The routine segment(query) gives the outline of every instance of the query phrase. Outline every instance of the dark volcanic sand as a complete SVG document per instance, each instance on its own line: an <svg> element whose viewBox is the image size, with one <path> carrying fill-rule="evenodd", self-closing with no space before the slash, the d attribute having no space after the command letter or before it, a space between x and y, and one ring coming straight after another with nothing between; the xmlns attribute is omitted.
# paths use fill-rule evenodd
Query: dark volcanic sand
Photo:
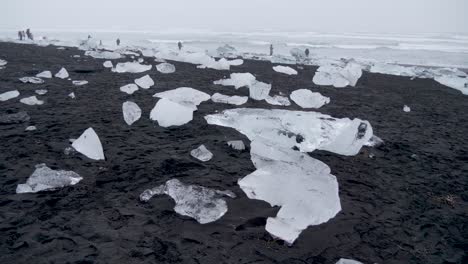
<svg viewBox="0 0 468 264"><path fill-rule="evenodd" d="M243 135L232 129L207 125L203 116L233 106L203 102L189 124L174 128L163 128L149 120L149 113L157 100L151 96L156 92L186 86L212 94L216 92L247 95L247 90L213 85L213 81L229 75L229 71L197 69L195 65L175 62L177 73L164 75L153 69L149 73L156 82L156 87L129 95L118 91L120 87L145 74L114 74L102 66L103 61L83 56L83 52L76 49L59 50L55 47L45 47L0 43L0 58L8 60L7 68L0 71L0 92L19 89L21 97L0 103L0 113L27 111L32 119L26 124L0 125L0 263L294 263L335 263L340 257L356 259L368 263L468 263L468 96L429 80L364 73L356 88L339 89L315 86L311 81L316 67L306 67L295 77L273 72L270 62L246 61L241 67L233 67L232 72L252 72L260 80L273 83L272 95L281 91L287 94L298 88L309 88L331 98L331 103L319 110L335 117L349 117L370 120L375 133L387 143L378 149L364 148L358 156L347 157L319 151L310 154L329 165L338 179L343 210L329 222L308 228L291 247L272 238L264 229L266 217L275 215L278 209L270 207L266 202L248 199L237 185L236 180L254 171L248 151L240 152L230 149L226 144L227 140L240 139L249 142ZM139 202L138 197L143 190L163 183L170 178L177 178L186 183L235 191L238 199L228 199L229 212L215 223L203 225L173 212L174 202L167 196L155 197L146 204ZM79 184L56 191L15 195L16 184L25 182L39 162L56 169L74 170L84 178ZM77 138L87 127L93 127L101 139L107 160L95 162L79 154L67 156L63 153L71 138ZM56 73L64 65L74 80L89 80L88 86L74 87L69 80L51 79L40 85L19 83L18 78L49 70ZM143 109L143 117L130 128L123 122L121 107L125 100L133 100ZM189 151L203 143L215 154L211 161L203 163L190 157ZM19 103L19 98L32 95L37 88L49 89L48 94L37 97L46 101L43 106L29 106ZM244 107L272 108L264 102L249 102ZM26 125L37 125L38 131L24 132ZM76 101L66 97L72 90L77 95ZM410 105L412 112L402 112L403 104ZM286 109L301 109L295 105ZM82 58L71 58L79 53Z"/></svg>

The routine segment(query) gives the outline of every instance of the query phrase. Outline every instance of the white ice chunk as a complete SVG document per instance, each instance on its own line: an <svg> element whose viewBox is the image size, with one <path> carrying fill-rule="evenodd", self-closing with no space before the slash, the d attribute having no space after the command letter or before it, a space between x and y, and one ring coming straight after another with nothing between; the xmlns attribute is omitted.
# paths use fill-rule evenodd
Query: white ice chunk
<svg viewBox="0 0 468 264"><path fill-rule="evenodd" d="M44 101L40 100L38 100L36 96L29 96L31 97L22 98L20 101L21 103L29 105L43 105L44 103Z"/></svg>
<svg viewBox="0 0 468 264"><path fill-rule="evenodd" d="M69 97L73 99L77 98L76 97L74 92L70 92L72 93L68 94Z"/></svg>
<svg viewBox="0 0 468 264"><path fill-rule="evenodd" d="M288 98L280 95L277 95L273 96L269 96L265 99L267 103L273 105L290 106L291 104Z"/></svg>
<svg viewBox="0 0 468 264"><path fill-rule="evenodd" d="M411 110L411 108L409 106L405 105L404 104L403 111L406 112L410 112Z"/></svg>
<svg viewBox="0 0 468 264"><path fill-rule="evenodd" d="M140 119L142 112L140 107L135 103L130 101L125 101L122 106L123 116L125 121L128 125L132 125L132 124Z"/></svg>
<svg viewBox="0 0 468 264"><path fill-rule="evenodd" d="M67 186L75 185L83 179L80 175L72 171L57 170L53 170L46 166L46 164L37 164L34 172L28 179L25 184L18 184L16 191L16 193L34 193L46 190L52 190L60 188Z"/></svg>
<svg viewBox="0 0 468 264"><path fill-rule="evenodd" d="M90 56L94 58L101 59L117 59L122 58L121 54L117 53L118 52L106 51L86 51L85 54L86 56Z"/></svg>
<svg viewBox="0 0 468 264"><path fill-rule="evenodd" d="M0 94L0 101L7 101L7 100L15 98L19 96L20 94L18 90L15 90L6 92Z"/></svg>
<svg viewBox="0 0 468 264"><path fill-rule="evenodd" d="M333 65L328 65L319 67L313 78L313 82L318 85L326 85L333 86L339 88L345 87L349 85L354 87L359 79L362 75L362 70L360 65L354 62L350 62L344 67Z"/></svg>
<svg viewBox="0 0 468 264"><path fill-rule="evenodd" d="M205 93L189 87L182 87L162 92L154 94L153 97L164 98L180 104L190 108L196 110L198 105L205 101L210 100L211 96Z"/></svg>
<svg viewBox="0 0 468 264"><path fill-rule="evenodd" d="M369 140L368 142L364 144L365 146L372 147L377 147L385 143L384 142L384 141L379 137L375 135L373 135Z"/></svg>
<svg viewBox="0 0 468 264"><path fill-rule="evenodd" d="M162 73L166 74L173 73L177 70L176 69L174 65L169 63L161 63L157 65L156 66L157 70Z"/></svg>
<svg viewBox="0 0 468 264"><path fill-rule="evenodd" d="M194 149L190 152L191 156L203 162L204 162L208 161L212 159L213 155L204 145L200 145L198 148Z"/></svg>
<svg viewBox="0 0 468 264"><path fill-rule="evenodd" d="M224 79L216 81L214 81L214 84L226 86L233 86L237 89L241 87L248 87L255 82L256 82L256 77L250 73L232 73L229 79Z"/></svg>
<svg viewBox="0 0 468 264"><path fill-rule="evenodd" d="M463 77L446 75L444 76L436 77L435 80L436 81L443 85L456 89L462 92L463 94L468 95L468 79L467 77Z"/></svg>
<svg viewBox="0 0 468 264"><path fill-rule="evenodd" d="M154 85L155 84L153 80L149 75L146 75L142 77L134 80L135 83L140 87L144 89L148 89Z"/></svg>
<svg viewBox="0 0 468 264"><path fill-rule="evenodd" d="M164 98L158 101L155 106L152 110L150 114L150 119L158 122L159 125L163 127L178 126L184 125L189 122L193 119L193 107L188 107L172 101L168 99Z"/></svg>
<svg viewBox="0 0 468 264"><path fill-rule="evenodd" d="M143 65L137 62L127 62L123 63L118 63L115 68L112 69L113 72L122 73L139 73L151 70L152 66L153 65Z"/></svg>
<svg viewBox="0 0 468 264"><path fill-rule="evenodd" d="M80 137L73 142L72 147L77 151L81 153L91 159L98 160L103 160L105 159L102 145L100 140L98 136L91 127L86 130L83 133Z"/></svg>
<svg viewBox="0 0 468 264"><path fill-rule="evenodd" d="M362 264L364 263L354 260L350 259L346 259L342 258L337 262L335 263L338 264Z"/></svg>
<svg viewBox="0 0 468 264"><path fill-rule="evenodd" d="M138 90L138 86L135 84L130 84L120 87L120 91L124 92L128 94L132 94L136 91Z"/></svg>
<svg viewBox="0 0 468 264"><path fill-rule="evenodd" d="M290 96L293 101L298 105L303 108L319 108L326 104L330 103L330 98L323 96L319 93L315 92L311 92L310 90L306 89L300 89L293 91Z"/></svg>
<svg viewBox="0 0 468 264"><path fill-rule="evenodd" d="M143 63L144 61L144 59L143 58L139 58L137 61L140 63Z"/></svg>
<svg viewBox="0 0 468 264"><path fill-rule="evenodd" d="M217 56L221 57L232 58L237 56L238 54L237 50L232 46L227 44L223 45L225 46L221 46L216 49Z"/></svg>
<svg viewBox="0 0 468 264"><path fill-rule="evenodd" d="M42 72L37 74L36 77L41 78L52 78L52 74L51 71L44 71Z"/></svg>
<svg viewBox="0 0 468 264"><path fill-rule="evenodd" d="M76 80L72 81L73 85L78 86L82 86L88 84L88 81L84 80Z"/></svg>
<svg viewBox="0 0 468 264"><path fill-rule="evenodd" d="M44 89L37 89L39 90L35 90L35 93L39 95L44 95L48 93L48 90Z"/></svg>
<svg viewBox="0 0 468 264"><path fill-rule="evenodd" d="M55 74L55 77L62 79L65 79L69 77L69 75L68 71L64 68L62 67L59 72Z"/></svg>
<svg viewBox="0 0 468 264"><path fill-rule="evenodd" d="M7 63L7 61L2 59L0 59L0 67L3 66L5 66Z"/></svg>
<svg viewBox="0 0 468 264"><path fill-rule="evenodd" d="M245 150L245 145L243 141L241 140L232 140L234 141L229 141L227 142L228 146L229 146L234 149L237 150Z"/></svg>
<svg viewBox="0 0 468 264"><path fill-rule="evenodd" d="M259 81L256 81L249 86L249 97L255 100L263 100L268 98L269 97L269 93L271 89L271 84L264 83Z"/></svg>
<svg viewBox="0 0 468 264"><path fill-rule="evenodd" d="M232 60L229 60L228 63L232 66L239 66L243 64L245 62L241 59L236 59Z"/></svg>
<svg viewBox="0 0 468 264"><path fill-rule="evenodd" d="M282 73L289 75L297 75L298 73L295 69L291 68L292 67L278 65L273 67L273 70L277 72Z"/></svg>
<svg viewBox="0 0 468 264"><path fill-rule="evenodd" d="M18 79L23 83L27 83L40 84L44 83L44 80L41 79L37 77L23 77Z"/></svg>
<svg viewBox="0 0 468 264"><path fill-rule="evenodd" d="M166 184L150 189L145 190L140 196L140 200L146 202L155 195L159 195L166 194L173 198L176 204L174 209L178 214L191 217L201 224L209 223L217 220L223 216L228 210L226 202L223 198L223 196L227 196L235 198L235 194L230 191L220 191L196 185L186 185L176 179L173 179L166 182Z"/></svg>
<svg viewBox="0 0 468 264"><path fill-rule="evenodd" d="M214 102L219 103L223 103L235 105L241 105L247 102L248 101L248 97L246 96L229 96L218 93L216 93L211 96L211 100Z"/></svg>
<svg viewBox="0 0 468 264"><path fill-rule="evenodd" d="M103 64L104 67L107 68L113 68L113 63L110 61L105 61Z"/></svg>
<svg viewBox="0 0 468 264"><path fill-rule="evenodd" d="M29 126L25 128L25 131L32 131L37 130L36 126Z"/></svg>

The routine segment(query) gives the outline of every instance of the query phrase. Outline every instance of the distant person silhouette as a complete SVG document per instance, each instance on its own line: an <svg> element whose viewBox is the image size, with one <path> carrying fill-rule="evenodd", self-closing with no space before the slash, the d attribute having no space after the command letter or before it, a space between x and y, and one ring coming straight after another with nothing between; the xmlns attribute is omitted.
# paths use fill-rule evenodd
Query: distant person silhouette
<svg viewBox="0 0 468 264"><path fill-rule="evenodd" d="M305 50L305 53L306 57L309 57L310 52L308 48Z"/></svg>
<svg viewBox="0 0 468 264"><path fill-rule="evenodd" d="M34 40L33 35L30 30L29 27L26 31L27 38L31 40Z"/></svg>
<svg viewBox="0 0 468 264"><path fill-rule="evenodd" d="M103 44L102 45L102 41L101 39L99 45L102 46Z"/></svg>
<svg viewBox="0 0 468 264"><path fill-rule="evenodd" d="M183 46L181 42L179 40L178 45L179 52L181 50Z"/></svg>
<svg viewBox="0 0 468 264"><path fill-rule="evenodd" d="M270 56L273 56L274 51L273 44L271 44L270 47Z"/></svg>
<svg viewBox="0 0 468 264"><path fill-rule="evenodd" d="M18 31L18 36L20 41L24 40L23 39L23 36L21 31Z"/></svg>
<svg viewBox="0 0 468 264"><path fill-rule="evenodd" d="M117 46L121 45L120 44L120 39L118 37L116 41Z"/></svg>
<svg viewBox="0 0 468 264"><path fill-rule="evenodd" d="M88 35L88 39L91 39L91 35Z"/></svg>

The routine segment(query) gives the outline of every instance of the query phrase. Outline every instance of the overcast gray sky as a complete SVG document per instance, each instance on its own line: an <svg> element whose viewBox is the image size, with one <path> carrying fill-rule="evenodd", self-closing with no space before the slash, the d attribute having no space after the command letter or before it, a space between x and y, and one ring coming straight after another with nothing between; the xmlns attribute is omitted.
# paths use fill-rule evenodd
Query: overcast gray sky
<svg viewBox="0 0 468 264"><path fill-rule="evenodd" d="M174 28L186 28L207 29L221 31L240 31L263 30L290 31L347 32L397 33L450 33L455 32L468 33L468 0L228 0L84 0L0 0L0 29L14 29L28 27L34 28L61 29L131 30L156 30Z"/></svg>

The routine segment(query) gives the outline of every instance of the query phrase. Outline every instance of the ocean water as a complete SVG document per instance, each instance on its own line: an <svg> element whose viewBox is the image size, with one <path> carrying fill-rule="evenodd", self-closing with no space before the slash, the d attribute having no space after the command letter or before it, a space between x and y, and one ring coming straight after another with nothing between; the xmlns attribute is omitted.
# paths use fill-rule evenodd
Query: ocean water
<svg viewBox="0 0 468 264"><path fill-rule="evenodd" d="M274 32L270 31L254 32L223 32L196 30L135 31L98 31L76 30L66 32L47 29L33 31L37 39L45 35L49 40L57 39L63 44L74 44L90 35L97 40L102 40L103 44L107 46L115 45L116 38L121 38L121 45L136 46L151 48L171 48L176 49L177 41L182 41L186 50L205 51L209 53L214 53L218 47L228 44L235 47L237 51L243 53L265 55L269 53L269 45L273 44L275 54L289 56L292 48L304 49L308 48L312 56L335 59L346 58L398 64L444 67L468 68L468 35L454 34L415 34L411 35L405 34L367 34L363 33L343 34L332 34L313 32ZM11 30L7 31L0 31L0 39L5 40L17 38L17 33Z"/></svg>

